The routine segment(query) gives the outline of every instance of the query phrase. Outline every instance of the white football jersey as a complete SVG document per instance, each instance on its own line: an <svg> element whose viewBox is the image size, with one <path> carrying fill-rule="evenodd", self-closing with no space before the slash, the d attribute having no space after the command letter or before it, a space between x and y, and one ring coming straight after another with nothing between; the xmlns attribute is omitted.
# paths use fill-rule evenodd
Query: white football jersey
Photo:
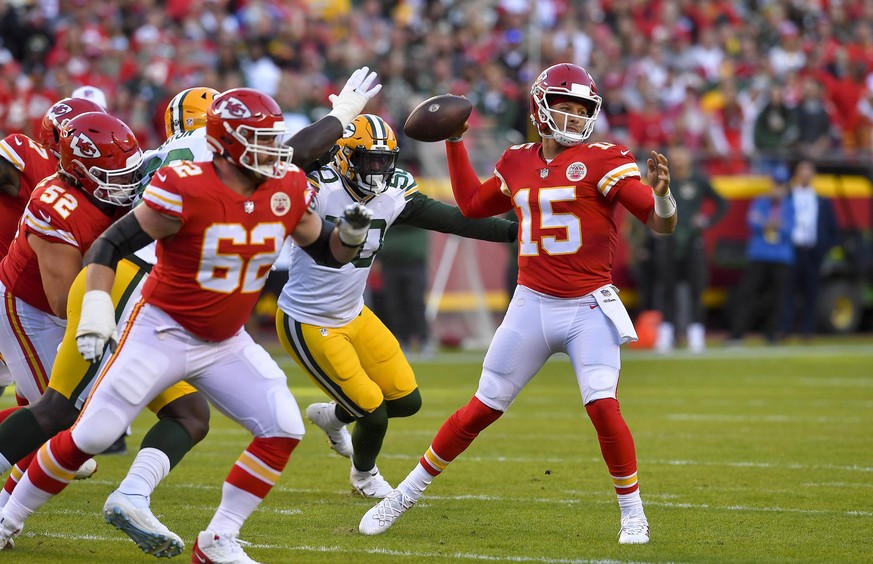
<svg viewBox="0 0 873 564"><path fill-rule="evenodd" d="M191 131L180 132L171 136L162 144L158 148L145 151L143 157L143 186L147 185L155 171L162 167L181 161L211 161L214 153L208 147L206 140L206 128L202 127ZM135 252L134 255L151 265L156 264L156 242L153 241L145 247Z"/></svg>
<svg viewBox="0 0 873 564"><path fill-rule="evenodd" d="M339 327L348 324L363 310L364 294L371 266L375 256L381 247L387 230L402 212L411 196L419 190L412 175L401 169L396 169L389 187L385 192L362 201L373 214L367 240L355 259L339 268L320 265L308 254L295 244L292 248L288 279L278 300L279 307L291 318L299 322L326 327ZM346 185L333 167L329 165L309 174L310 183L317 189L316 212L322 217L334 222L343 215L344 208L351 203L361 201Z"/></svg>

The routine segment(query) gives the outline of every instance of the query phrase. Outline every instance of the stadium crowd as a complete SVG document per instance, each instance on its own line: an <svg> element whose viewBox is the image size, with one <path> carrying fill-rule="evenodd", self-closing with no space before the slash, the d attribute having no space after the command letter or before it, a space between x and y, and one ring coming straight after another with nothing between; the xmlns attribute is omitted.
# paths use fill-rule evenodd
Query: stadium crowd
<svg viewBox="0 0 873 564"><path fill-rule="evenodd" d="M369 110L384 116L398 130L412 106L430 95L446 92L463 93L475 103L474 130L491 132L497 147L530 137L526 89L541 67L565 59L587 68L597 80L604 103L596 136L624 143L637 154L682 143L706 161L708 173L764 172L787 151L852 158L870 152L873 109L873 3L860 0L798 2L790 0L467 0L10 0L0 5L0 133L32 133L51 103L87 83L106 91L112 112L131 126L144 147L162 141L162 113L171 96L188 86L209 85L220 91L239 86L253 87L277 98L294 130L328 112L325 92L336 91L350 71L364 64L375 66L386 88ZM493 163L489 154L480 161Z"/></svg>

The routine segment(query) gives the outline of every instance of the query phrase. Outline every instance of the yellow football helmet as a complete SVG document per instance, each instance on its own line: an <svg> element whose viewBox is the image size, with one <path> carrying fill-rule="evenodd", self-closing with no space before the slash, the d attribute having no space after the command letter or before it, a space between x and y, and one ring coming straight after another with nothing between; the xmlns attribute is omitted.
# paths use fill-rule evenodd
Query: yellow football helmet
<svg viewBox="0 0 873 564"><path fill-rule="evenodd" d="M216 90L208 87L195 87L181 91L170 101L165 112L165 127L167 137L183 132L194 130L206 126L206 113L215 97L220 93Z"/></svg>
<svg viewBox="0 0 873 564"><path fill-rule="evenodd" d="M390 183L395 169L396 160L399 149L394 131L382 118L371 114L360 114L345 129L342 137L337 143L339 149L333 159L338 172L348 180L354 188L366 195L375 195L384 192Z"/></svg>

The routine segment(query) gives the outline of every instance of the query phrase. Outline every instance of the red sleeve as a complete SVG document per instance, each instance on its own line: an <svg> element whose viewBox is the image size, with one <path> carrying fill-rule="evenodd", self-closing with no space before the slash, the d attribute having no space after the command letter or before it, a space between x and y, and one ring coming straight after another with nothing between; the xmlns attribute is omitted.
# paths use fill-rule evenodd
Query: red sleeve
<svg viewBox="0 0 873 564"><path fill-rule="evenodd" d="M641 182L639 179L635 178L626 178L618 182L613 191L615 194L613 198L621 204L645 225L654 208L654 200L652 188Z"/></svg>
<svg viewBox="0 0 873 564"><path fill-rule="evenodd" d="M446 142L449 172L453 193L459 208L464 216L474 218L483 218L502 214L512 209L512 202L500 189L502 183L498 177L493 176L483 183L479 179L469 160L464 144L460 142Z"/></svg>

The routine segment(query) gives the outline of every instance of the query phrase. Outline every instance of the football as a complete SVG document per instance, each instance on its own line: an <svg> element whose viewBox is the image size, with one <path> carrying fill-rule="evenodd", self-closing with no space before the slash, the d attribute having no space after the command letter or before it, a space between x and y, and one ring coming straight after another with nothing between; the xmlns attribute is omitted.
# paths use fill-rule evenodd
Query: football
<svg viewBox="0 0 873 564"><path fill-rule="evenodd" d="M418 141L431 142L441 141L447 139L467 120L472 112L473 106L466 98L450 94L443 94L428 99L419 104L409 115L404 125L404 133L409 137Z"/></svg>

